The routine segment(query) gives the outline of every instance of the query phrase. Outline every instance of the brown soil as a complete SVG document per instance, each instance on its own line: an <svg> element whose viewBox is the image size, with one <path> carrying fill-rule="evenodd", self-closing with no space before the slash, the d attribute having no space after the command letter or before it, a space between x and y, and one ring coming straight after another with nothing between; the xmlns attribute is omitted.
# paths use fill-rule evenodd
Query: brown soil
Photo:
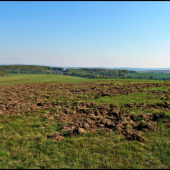
<svg viewBox="0 0 170 170"><path fill-rule="evenodd" d="M63 123L67 124L60 128L64 131L66 131L69 133L70 137L72 137L76 135L82 134L87 131L89 131L93 133L97 133L98 130L104 130L109 132L120 131L123 136L129 140L137 140L142 142L146 141L145 140L138 131L146 132L154 129L156 125L156 122L160 120L165 118L165 114L164 113L154 114L149 113L147 114L143 114L139 116L138 117L133 114L129 114L124 112L121 112L112 108L98 106L97 108L93 108L90 112L84 112L80 113L78 110L78 113L68 112L67 113L62 112L60 116L62 123ZM170 125L169 120L168 118L165 125L169 126ZM85 111L88 108L84 108ZM81 108L82 112L83 108Z"/></svg>
<svg viewBox="0 0 170 170"><path fill-rule="evenodd" d="M57 132L52 135L47 135L47 139L51 139L55 141L59 141L63 140L64 137L60 134Z"/></svg>
<svg viewBox="0 0 170 170"><path fill-rule="evenodd" d="M119 110L114 104L95 104L95 102L89 103L83 102L76 104L70 104L70 101L75 100L92 98L93 99L105 96L130 95L128 94L137 93L143 91L143 88L156 87L164 87L169 86L169 84L157 83L129 84L119 85L112 83L104 83L99 81L95 83L89 82L85 82L77 84L60 84L38 83L24 84L12 85L8 85L0 86L0 116L5 114L10 116L11 114L20 113L22 114L33 113L35 114L41 110L55 109L55 112L45 113L41 114L42 118L55 119L54 117L59 114L61 116L57 119L65 125L61 129L66 132L72 137L76 135L82 134L87 131L89 131L96 134L98 130L104 130L109 132L120 131L123 136L129 140L137 140L143 142L145 140L139 132L146 132L150 130L153 130L156 125L156 122L161 119L165 119L165 115L162 113L158 114L154 114L149 113L145 115L141 115L141 120L138 120L136 116L128 113L128 111L124 112ZM139 108L137 107L147 108L170 109L170 103L166 102L159 103L152 105L147 105L146 103L138 104L127 104L123 106L128 110L128 108ZM58 141L64 140L64 135L57 133L51 135L47 135L47 138ZM170 93L161 92L159 95L165 96L167 99L170 95ZM168 118L164 123L168 127L170 127L170 122ZM88 93L92 94L88 96L80 96ZM59 101L64 96L66 101ZM159 92L151 91L150 94L154 94Z"/></svg>
<svg viewBox="0 0 170 170"><path fill-rule="evenodd" d="M103 83L99 84L95 83L83 82L85 83L73 84L60 84L38 83L25 84L11 85L7 85L1 86L0 91L0 110L1 110L0 114L8 114L10 115L14 113L20 112L24 113L31 112L36 112L40 109L50 109L55 108L59 106L66 106L70 104L67 102L60 102L56 105L55 101L59 101L61 96L65 96L67 100L75 100L92 98L93 99L98 98L102 96L116 96L121 94L124 95L128 95L128 94L141 92L143 88L169 86L168 84L154 83L133 84L129 84L119 85L113 83L107 84L109 83ZM85 94L87 93L91 93L91 96L80 96L81 94ZM47 102L51 99L55 102ZM42 102L46 99L47 103ZM132 105L128 107L133 107ZM151 105L147 107L152 107Z"/></svg>

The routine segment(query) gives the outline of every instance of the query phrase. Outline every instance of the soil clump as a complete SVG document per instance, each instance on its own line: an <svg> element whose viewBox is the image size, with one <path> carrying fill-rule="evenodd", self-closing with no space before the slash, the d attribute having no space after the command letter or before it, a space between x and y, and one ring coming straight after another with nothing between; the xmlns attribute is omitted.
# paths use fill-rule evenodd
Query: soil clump
<svg viewBox="0 0 170 170"><path fill-rule="evenodd" d="M47 82L43 83L32 83L0 86L0 117L5 114L10 116L17 113L26 114L30 113L35 114L39 113L43 110L41 117L60 121L64 124L60 129L64 131L71 137L83 134L87 131L94 133L96 133L100 130L111 132L119 131L127 140L136 140L143 142L146 140L142 137L142 133L152 130L156 127L158 121L163 120L163 123L168 127L170 127L170 123L169 118L166 117L164 113L152 114L150 113L137 116L128 112L129 108L145 108L147 109L154 108L162 110L170 109L170 102L166 101L170 98L170 91L148 91L147 94L155 94L160 97L165 101L154 104L145 104L147 103L136 104L126 103L123 107L127 109L127 111L123 111L113 104L97 104L94 102L77 102L77 101L89 99L96 99L107 96L128 95L134 93L138 93L142 92L144 88L165 87L169 87L169 84L163 83L150 83L118 84L99 81L94 82L72 83L74 84L67 83L63 84L55 83L51 84ZM47 135L47 138L57 141L61 141L66 136L57 132L52 135ZM59 119L54 117L59 114ZM51 113L43 113L48 111Z"/></svg>

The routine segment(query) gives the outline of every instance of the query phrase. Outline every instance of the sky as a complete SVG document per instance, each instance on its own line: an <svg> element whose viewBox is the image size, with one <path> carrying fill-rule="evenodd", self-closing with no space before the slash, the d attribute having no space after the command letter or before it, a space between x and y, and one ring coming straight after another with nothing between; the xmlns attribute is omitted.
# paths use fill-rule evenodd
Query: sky
<svg viewBox="0 0 170 170"><path fill-rule="evenodd" d="M48 1L21 1L9 2L1 1L0 4L0 64L25 64L42 65L68 67L117 67L162 68L170 67L170 2L166 1L135 1L105 1L78 1Z"/></svg>

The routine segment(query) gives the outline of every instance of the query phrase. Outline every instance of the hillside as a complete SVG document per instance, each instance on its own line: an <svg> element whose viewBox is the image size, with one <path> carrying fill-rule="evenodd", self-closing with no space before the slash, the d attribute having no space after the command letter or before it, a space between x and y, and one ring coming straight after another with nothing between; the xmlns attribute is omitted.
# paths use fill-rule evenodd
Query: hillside
<svg viewBox="0 0 170 170"><path fill-rule="evenodd" d="M157 80L143 80L109 79L101 80L50 74L37 74L33 75L27 74L7 74L6 77L0 77L0 131L1 135L0 146L0 167L7 169L11 168L26 169L66 169L129 169L155 169L169 168L170 124L170 86L169 82Z"/></svg>
<svg viewBox="0 0 170 170"><path fill-rule="evenodd" d="M142 71L135 71L123 69L119 69L115 70L116 69L112 69L92 68L70 68L54 67L47 66L29 65L2 65L0 68L1 69L6 70L4 71L8 74L57 74L70 76L86 78L93 79L110 79L114 78L133 79L152 79L156 80L157 79L166 80L170 80L170 75L168 70L162 70Z"/></svg>
<svg viewBox="0 0 170 170"><path fill-rule="evenodd" d="M4 65L0 66L1 69L5 70L6 73L24 74L43 74L58 73L58 74L64 70L63 68L54 67L46 66L29 65L28 65Z"/></svg>
<svg viewBox="0 0 170 170"><path fill-rule="evenodd" d="M97 78L127 78L129 73L135 73L135 71L123 70L111 70L95 68L90 68L72 69L67 69L56 67L45 66L29 65L2 65L4 66L0 66L0 70L1 69L5 70L6 73L11 74L11 73L18 74L60 74L72 76L88 78L96 79Z"/></svg>

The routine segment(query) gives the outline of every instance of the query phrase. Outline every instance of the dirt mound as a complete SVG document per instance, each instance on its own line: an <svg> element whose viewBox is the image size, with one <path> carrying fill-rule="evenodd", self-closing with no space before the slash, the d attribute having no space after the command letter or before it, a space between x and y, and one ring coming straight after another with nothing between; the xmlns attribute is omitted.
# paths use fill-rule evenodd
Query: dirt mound
<svg viewBox="0 0 170 170"><path fill-rule="evenodd" d="M144 141L144 139L139 132L145 132L154 129L158 120L165 119L165 115L163 113L155 114L144 114L139 116L123 111L118 110L117 106L113 104L97 104L94 102L90 103L84 102L78 102L82 99L95 99L106 96L129 95L129 94L142 92L144 88L157 87L164 87L169 86L169 84L157 83L147 83L125 84L121 85L100 81L95 82L88 82L69 84L60 84L40 83L22 84L1 86L0 91L0 116L5 114L9 115L17 113L25 114L30 113L38 113L44 111L41 115L43 119L56 119L54 114L60 114L59 120L65 125L61 129L67 132L71 137L75 135L80 135L88 131L95 133L99 130L104 130L109 132L120 131L123 136L129 140L133 140ZM161 110L170 109L170 104L167 100L161 103L151 104L142 103L140 104L135 104L128 103L123 106L127 109L133 108L156 108ZM156 94L164 99L170 98L170 91L151 91L150 94ZM51 135L47 135L47 138L57 141L63 140L64 135L57 133ZM170 121L168 120L164 122L167 127L170 127ZM47 109L50 113L45 113Z"/></svg>
<svg viewBox="0 0 170 170"><path fill-rule="evenodd" d="M109 132L120 131L123 136L129 140L137 140L141 142L144 142L145 140L140 133L140 131L142 132L146 132L152 130L157 126L156 122L161 119L163 119L166 117L164 113L152 114L153 113L143 114L136 116L134 114L130 114L110 108L105 107L107 108L104 115L100 111L100 109L96 110L96 108L91 111L93 113L89 114L84 113L71 115L72 114L62 115L61 114L61 119L62 117L63 116L66 118L63 120L70 120L71 122L61 127L61 130L66 131L67 131L71 138L72 137L76 135L82 134L87 131L94 133L97 133L98 130L104 130ZM166 125L169 126L169 121L170 120L166 121ZM100 114L100 117L99 115L95 114L97 110Z"/></svg>
<svg viewBox="0 0 170 170"><path fill-rule="evenodd" d="M20 112L27 113L31 111L36 113L38 110L45 109L45 110L59 106L68 106L71 104L67 101L85 99L95 99L106 96L128 95L132 93L136 93L140 92L144 89L142 88L169 86L169 84L157 83L147 83L125 84L121 85L105 82L100 81L96 82L87 82L71 84L68 83L64 84L51 84L47 82L41 83L32 83L11 85L7 85L1 86L0 91L0 110L5 114L10 114L8 115L14 114ZM170 96L170 92L165 91L161 92L151 91L150 93L157 93L165 96L166 97ZM164 104L166 105L148 106L147 107L170 108L170 104ZM65 96L65 101L60 101L61 96ZM124 106L129 108L135 106L130 105ZM86 106L87 108L95 106L93 105L89 106ZM146 107L142 105L136 107ZM54 101L49 102L51 98ZM78 107L84 107L82 104ZM92 95L84 95L88 93ZM100 112L96 112L97 115Z"/></svg>
<svg viewBox="0 0 170 170"><path fill-rule="evenodd" d="M64 138L62 134L61 136L61 134L57 132L51 135L47 134L47 139L51 139L55 141L62 141Z"/></svg>
<svg viewBox="0 0 170 170"><path fill-rule="evenodd" d="M123 130L122 133L125 137L126 139L131 140L136 140L142 142L146 141L145 140L139 133L135 132L130 132L127 130Z"/></svg>

